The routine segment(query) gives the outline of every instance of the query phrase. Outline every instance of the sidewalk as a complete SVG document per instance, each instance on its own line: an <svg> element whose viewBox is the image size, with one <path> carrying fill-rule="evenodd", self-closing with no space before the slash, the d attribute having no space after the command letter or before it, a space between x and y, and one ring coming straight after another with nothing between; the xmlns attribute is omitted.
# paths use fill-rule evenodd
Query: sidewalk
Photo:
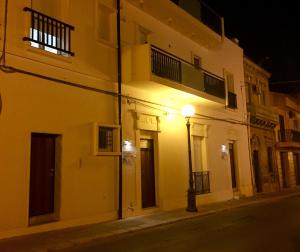
<svg viewBox="0 0 300 252"><path fill-rule="evenodd" d="M54 231L1 240L0 241L0 251L3 252L53 252L57 250L74 246L96 240L110 237L116 235L140 230L165 224L177 222L183 220L212 214L240 207L248 206L254 204L264 203L274 201L285 198L300 196L300 190L294 190L292 191L288 191L276 193L261 194L248 198L244 198L237 200L232 200L224 202L211 204L203 206L198 206L198 213L189 213L182 209L161 212L150 215L131 218L127 219L77 227Z"/></svg>

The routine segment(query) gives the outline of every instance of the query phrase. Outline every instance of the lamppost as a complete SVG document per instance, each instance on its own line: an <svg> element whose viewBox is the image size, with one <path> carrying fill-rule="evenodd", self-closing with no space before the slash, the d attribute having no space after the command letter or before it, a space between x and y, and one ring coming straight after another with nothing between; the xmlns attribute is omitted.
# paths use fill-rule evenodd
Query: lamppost
<svg viewBox="0 0 300 252"><path fill-rule="evenodd" d="M196 202L196 198L194 186L192 168L192 163L191 150L190 131L190 117L192 117L193 116L195 112L195 108L191 105L186 105L182 108L182 113L185 118L186 118L186 122L188 141L188 148L189 168L189 187L187 193L187 206L186 211L191 212L197 212Z"/></svg>

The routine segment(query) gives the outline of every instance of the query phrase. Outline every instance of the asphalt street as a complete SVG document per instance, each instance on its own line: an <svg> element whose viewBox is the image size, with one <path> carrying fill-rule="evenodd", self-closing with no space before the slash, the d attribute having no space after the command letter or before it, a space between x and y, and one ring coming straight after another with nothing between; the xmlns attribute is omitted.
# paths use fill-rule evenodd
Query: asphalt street
<svg viewBox="0 0 300 252"><path fill-rule="evenodd" d="M274 252L280 251L285 252L296 251L300 251L300 196L238 208L203 217L196 218L145 230L117 236L107 239L93 242L60 251L63 252L115 252L120 251L124 252L147 251L175 251L228 252L258 252L262 251L267 252L271 251Z"/></svg>

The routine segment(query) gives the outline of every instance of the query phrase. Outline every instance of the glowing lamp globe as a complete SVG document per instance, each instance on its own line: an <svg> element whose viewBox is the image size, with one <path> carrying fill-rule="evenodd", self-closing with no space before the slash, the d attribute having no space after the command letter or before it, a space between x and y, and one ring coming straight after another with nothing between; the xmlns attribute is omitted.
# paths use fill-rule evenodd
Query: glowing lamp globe
<svg viewBox="0 0 300 252"><path fill-rule="evenodd" d="M195 113L195 108L191 105L186 105L184 106L183 106L182 110L182 114L183 116L189 118L187 117L192 117Z"/></svg>

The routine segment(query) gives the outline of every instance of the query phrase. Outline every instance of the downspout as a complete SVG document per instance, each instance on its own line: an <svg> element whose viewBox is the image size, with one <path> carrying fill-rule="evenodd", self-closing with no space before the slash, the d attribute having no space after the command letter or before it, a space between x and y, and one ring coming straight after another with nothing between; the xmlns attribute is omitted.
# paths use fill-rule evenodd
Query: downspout
<svg viewBox="0 0 300 252"><path fill-rule="evenodd" d="M120 4L120 0L117 0L117 55L118 87L118 123L120 127L120 139L119 146L121 152L122 150L122 61L121 34L121 27ZM122 159L122 155L119 155L119 170L118 168L119 174L119 182L118 203L118 218L122 220L123 214L122 209L123 203L122 205L123 199L123 189L122 191L123 183L123 174Z"/></svg>
<svg viewBox="0 0 300 252"><path fill-rule="evenodd" d="M252 159L252 153L251 136L251 131L250 116L250 112L248 112L247 115L247 125L248 141L249 156L250 166L251 177L252 187L252 191L253 195L254 195L256 191L255 188L256 188L254 176L254 171Z"/></svg>

